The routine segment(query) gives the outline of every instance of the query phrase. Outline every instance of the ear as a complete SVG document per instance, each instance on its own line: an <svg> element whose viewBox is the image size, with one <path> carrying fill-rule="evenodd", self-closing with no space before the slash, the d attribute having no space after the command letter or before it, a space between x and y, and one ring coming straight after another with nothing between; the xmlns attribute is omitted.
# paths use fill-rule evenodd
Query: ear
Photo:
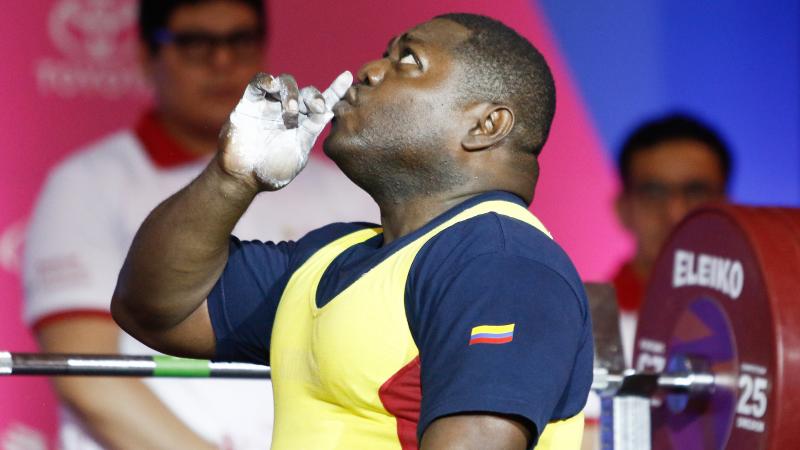
<svg viewBox="0 0 800 450"><path fill-rule="evenodd" d="M468 134L462 139L461 144L463 148L469 151L478 151L486 149L496 144L502 140L510 133L513 128L515 119L514 114L509 107L502 105L490 105L484 104L479 107L477 122L473 128L469 130Z"/></svg>

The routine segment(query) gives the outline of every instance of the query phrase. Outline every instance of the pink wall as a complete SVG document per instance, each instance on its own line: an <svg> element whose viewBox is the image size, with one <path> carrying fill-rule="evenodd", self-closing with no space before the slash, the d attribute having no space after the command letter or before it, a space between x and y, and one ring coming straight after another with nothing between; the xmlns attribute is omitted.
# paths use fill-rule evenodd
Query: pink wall
<svg viewBox="0 0 800 450"><path fill-rule="evenodd" d="M71 151L111 130L130 124L148 102L148 94L138 75L132 53L134 0L52 0L39 2L8 2L0 19L0 53L4 56L0 78L3 100L0 104L0 154L5 164L0 165L0 295L3 303L0 319L0 350L35 351L33 340L19 320L21 295L18 267L25 223L48 169ZM605 278L629 245L619 230L611 213L611 199L616 188L610 164L604 158L600 143L564 63L540 13L525 0L488 1L466 0L383 2L364 0L341 2L315 0L303 2L275 2L271 8L272 40L269 51L269 71L294 73L301 84L324 86L343 69L357 70L362 62L381 55L389 37L437 14L456 11L487 13L509 24L531 39L545 54L555 71L558 90L558 109L552 135L542 157L542 179L533 208L575 260L584 278ZM0 380L0 449L10 429L30 428L51 437L54 429L54 397L45 380L37 378L4 378Z"/></svg>

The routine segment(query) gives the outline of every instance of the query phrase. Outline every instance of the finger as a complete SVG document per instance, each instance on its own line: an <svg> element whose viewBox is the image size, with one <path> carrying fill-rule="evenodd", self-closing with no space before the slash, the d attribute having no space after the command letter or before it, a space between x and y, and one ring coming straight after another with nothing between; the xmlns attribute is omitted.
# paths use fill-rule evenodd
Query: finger
<svg viewBox="0 0 800 450"><path fill-rule="evenodd" d="M311 147L327 124L333 117L333 113L327 110L326 112L317 114L311 114L304 120L302 120L299 129L299 137L304 140L304 146Z"/></svg>
<svg viewBox="0 0 800 450"><path fill-rule="evenodd" d="M255 102L264 99L268 91L268 89L277 84L277 80L269 74L262 72L258 72L251 80L248 84L243 97L250 102Z"/></svg>
<svg viewBox="0 0 800 450"><path fill-rule="evenodd" d="M280 99L283 109L282 118L287 129L297 128L298 124L299 102L299 91L298 86L294 78L288 74L283 74L279 76L280 84Z"/></svg>
<svg viewBox="0 0 800 450"><path fill-rule="evenodd" d="M322 94L324 98L327 110L331 110L335 103L339 101L343 97L347 90L352 84L353 80L353 76L349 71L345 71L334 80L328 89Z"/></svg>
<svg viewBox="0 0 800 450"><path fill-rule="evenodd" d="M250 81L246 87L241 99L237 104L234 113L255 118L261 117L266 108L269 103L276 103L280 109L280 104L274 99L270 97L267 89L273 85L278 84L276 79L267 73L259 72Z"/></svg>
<svg viewBox="0 0 800 450"><path fill-rule="evenodd" d="M300 113L308 115L309 114L319 114L325 112L325 103L324 98L317 88L311 86L303 88L300 92L300 97L302 101L300 103Z"/></svg>

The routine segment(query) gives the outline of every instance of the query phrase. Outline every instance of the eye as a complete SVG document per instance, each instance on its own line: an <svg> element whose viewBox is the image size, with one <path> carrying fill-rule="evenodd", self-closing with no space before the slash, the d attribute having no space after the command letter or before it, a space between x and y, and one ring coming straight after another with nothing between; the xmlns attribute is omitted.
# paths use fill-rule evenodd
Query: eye
<svg viewBox="0 0 800 450"><path fill-rule="evenodd" d="M402 64L412 64L416 65L416 61L413 56L412 54L408 54L404 56L398 61Z"/></svg>
<svg viewBox="0 0 800 450"><path fill-rule="evenodd" d="M419 60L416 57L410 50L407 49L403 51L402 56L398 61L399 64L407 64L414 65L418 67L421 67Z"/></svg>

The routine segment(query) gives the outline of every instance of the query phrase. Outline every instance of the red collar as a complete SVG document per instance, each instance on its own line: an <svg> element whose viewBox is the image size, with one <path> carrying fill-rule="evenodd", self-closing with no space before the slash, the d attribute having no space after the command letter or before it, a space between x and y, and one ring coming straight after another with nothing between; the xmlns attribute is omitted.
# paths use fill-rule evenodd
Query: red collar
<svg viewBox="0 0 800 450"><path fill-rule="evenodd" d="M634 269L632 263L629 262L622 265L614 277L613 282L616 291L619 308L623 311L630 312L638 312L643 299L646 281L640 278Z"/></svg>
<svg viewBox="0 0 800 450"><path fill-rule="evenodd" d="M154 164L158 167L164 169L173 168L181 165L199 160L203 156L189 151L169 135L154 111L150 111L141 117L135 127L134 132L141 142L146 152Z"/></svg>

